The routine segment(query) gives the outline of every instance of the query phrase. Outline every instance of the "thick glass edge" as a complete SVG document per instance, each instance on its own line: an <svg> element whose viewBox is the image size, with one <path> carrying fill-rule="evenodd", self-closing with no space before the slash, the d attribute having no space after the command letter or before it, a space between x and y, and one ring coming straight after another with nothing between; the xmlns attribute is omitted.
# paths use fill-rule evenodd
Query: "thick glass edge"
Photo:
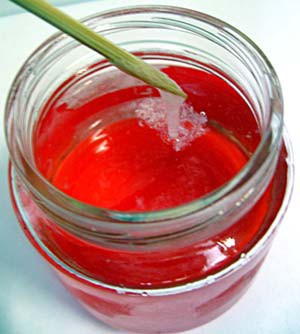
<svg viewBox="0 0 300 334"><path fill-rule="evenodd" d="M76 271L71 267L62 261L50 250L44 245L35 232L25 211L22 207L21 201L19 197L14 175L12 172L10 181L12 185L12 194L14 197L17 209L20 213L23 220L26 225L26 228L29 232L34 240L46 255L61 269L63 273L71 274L85 283L86 282L95 286L114 291L119 294L126 294L145 295L154 297L159 296L165 296L189 292L212 284L219 280L223 279L237 271L243 267L262 251L273 234L281 222L286 212L292 195L294 180L294 161L291 143L286 129L284 127L284 142L287 152L286 162L287 164L287 180L285 194L280 208L274 220L269 228L266 232L255 244L248 252L241 254L240 258L224 269L216 273L194 282L174 287L154 289L138 289L114 286L89 277L81 273Z"/></svg>
<svg viewBox="0 0 300 334"><path fill-rule="evenodd" d="M141 213L135 212L124 212L97 207L82 202L70 197L55 187L47 180L31 165L31 171L37 178L42 183L60 198L68 205L67 209L75 213L80 214L83 210L88 213L94 218L107 218L130 223L144 223L166 220L181 217L195 212L195 211L204 209L232 191L247 174L249 166L255 165L255 162L263 149L267 141L271 131L269 127L267 132L263 136L261 141L258 147L244 168L231 180L216 190L199 199L190 202L177 207L168 209ZM275 71L265 55L251 39L237 29L223 21L209 15L192 10L180 7L159 5L142 5L119 8L102 12L87 17L81 20L87 24L95 19L125 15L137 13L169 13L193 18L222 29L226 28L226 32L232 32L239 35L243 42L247 43L257 52L264 62L266 73L271 81L277 85L272 85L273 98L271 102L271 109L280 113L282 108L282 96L280 84ZM14 80L6 103L5 114L5 124L8 124L10 107L13 102L16 92L20 83L20 79L24 79L28 66L31 66L35 58L41 58L46 51L59 40L67 37L62 33L56 33L49 38L34 51L25 62L17 74ZM7 145L9 149L12 162L17 171L22 174L22 172L18 167L9 144L8 128L6 126L5 130ZM281 136L283 124L282 123L275 136L275 142L278 143ZM277 110L279 101L280 110Z"/></svg>

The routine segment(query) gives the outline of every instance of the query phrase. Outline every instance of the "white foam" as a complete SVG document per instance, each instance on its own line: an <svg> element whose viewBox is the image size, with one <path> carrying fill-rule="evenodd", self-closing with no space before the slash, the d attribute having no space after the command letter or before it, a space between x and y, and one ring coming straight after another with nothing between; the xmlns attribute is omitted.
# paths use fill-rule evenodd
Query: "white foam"
<svg viewBox="0 0 300 334"><path fill-rule="evenodd" d="M136 112L137 116L143 121L140 124L146 123L150 128L157 130L163 140L171 143L175 151L179 151L186 147L195 139L205 132L205 125L207 122L207 117L204 111L199 113L195 111L192 106L185 102L183 98L174 95L160 90L161 96L156 98L145 98L138 105Z"/></svg>

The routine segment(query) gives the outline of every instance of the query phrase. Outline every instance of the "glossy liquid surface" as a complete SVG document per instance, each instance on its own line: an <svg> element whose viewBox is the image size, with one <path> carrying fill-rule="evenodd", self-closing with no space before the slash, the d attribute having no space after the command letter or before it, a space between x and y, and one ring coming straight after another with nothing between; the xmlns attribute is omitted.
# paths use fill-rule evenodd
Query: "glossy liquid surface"
<svg viewBox="0 0 300 334"><path fill-rule="evenodd" d="M247 160L245 154L232 142L213 128L207 128L204 134L196 139L186 148L178 152L168 143L163 142L156 130L152 130L145 125L140 127L138 119L128 119L119 121L91 134L77 145L72 150L59 165L52 180L54 185L71 196L89 204L114 210L131 211L143 211L158 210L176 206L197 199L220 186L230 179L243 167Z"/></svg>

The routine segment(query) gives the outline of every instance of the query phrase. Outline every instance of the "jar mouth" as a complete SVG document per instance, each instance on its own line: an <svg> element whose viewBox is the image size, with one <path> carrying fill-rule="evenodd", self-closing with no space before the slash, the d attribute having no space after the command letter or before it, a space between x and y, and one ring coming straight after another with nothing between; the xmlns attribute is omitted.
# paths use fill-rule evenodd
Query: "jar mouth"
<svg viewBox="0 0 300 334"><path fill-rule="evenodd" d="M245 166L230 180L220 187L200 198L178 206L156 211L134 212L125 212L98 207L79 201L63 192L50 183L37 169L32 162L25 158L27 167L31 176L36 179L37 191L47 201L51 193L51 199L73 213L80 214L85 213L88 217L105 219L125 223L145 223L168 220L181 217L207 208L233 192L241 185L252 177L256 170L266 168L266 154L273 150L277 150L281 142L283 123L282 112L283 112L281 88L276 74L268 59L258 47L245 35L237 29L226 23L214 17L195 11L183 8L170 6L159 6L145 5L120 8L115 10L103 12L83 19L82 23L91 24L96 20L137 13L146 13L150 12L161 13L174 13L182 18L187 17L206 23L216 28L237 39L241 46L251 52L258 66L262 67L264 77L267 81L267 85L270 103L269 105L270 113L266 128L262 135L259 145ZM32 68L32 64L39 62L50 47L66 36L62 33L57 33L45 41L27 60L16 76L7 101L5 117L6 131L6 138L10 152L11 160L16 170L25 181L27 177L22 170L17 159L15 159L13 145L11 145L8 133L12 120L10 111L20 88L21 82Z"/></svg>

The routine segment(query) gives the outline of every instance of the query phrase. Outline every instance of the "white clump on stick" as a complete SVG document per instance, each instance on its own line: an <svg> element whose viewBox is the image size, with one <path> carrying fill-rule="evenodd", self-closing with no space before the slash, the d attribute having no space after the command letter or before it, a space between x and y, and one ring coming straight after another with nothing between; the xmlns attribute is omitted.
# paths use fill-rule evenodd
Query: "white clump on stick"
<svg viewBox="0 0 300 334"><path fill-rule="evenodd" d="M179 151L186 147L194 140L205 132L205 126L207 122L207 117L205 112L196 112L190 104L186 103L184 99L178 96L162 91L160 91L160 98L144 98L138 105L136 112L138 118L142 120L141 125L146 124L151 128L157 130L164 141L171 143L175 151Z"/></svg>

